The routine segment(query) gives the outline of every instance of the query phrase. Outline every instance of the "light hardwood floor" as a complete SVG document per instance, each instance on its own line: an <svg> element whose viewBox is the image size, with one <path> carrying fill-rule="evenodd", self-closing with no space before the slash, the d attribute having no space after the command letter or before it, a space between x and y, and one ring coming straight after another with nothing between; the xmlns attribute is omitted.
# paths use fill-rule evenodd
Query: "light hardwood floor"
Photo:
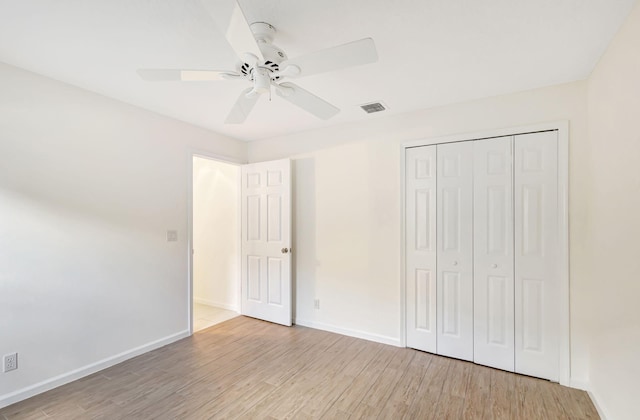
<svg viewBox="0 0 640 420"><path fill-rule="evenodd" d="M0 410L0 418L13 419L184 419L239 418L247 419L282 418L300 419L313 418L338 419L355 418L406 419L578 419L599 418L586 393L541 380L509 373L409 349L404 349L302 327L287 328L245 317L237 317L195 334L191 337L140 356L77 381Z"/></svg>

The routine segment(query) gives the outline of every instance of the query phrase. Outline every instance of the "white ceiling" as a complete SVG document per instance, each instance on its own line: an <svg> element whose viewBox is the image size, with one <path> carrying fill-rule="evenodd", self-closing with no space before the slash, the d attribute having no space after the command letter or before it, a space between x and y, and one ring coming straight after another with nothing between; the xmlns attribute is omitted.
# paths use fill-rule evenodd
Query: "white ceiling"
<svg viewBox="0 0 640 420"><path fill-rule="evenodd" d="M0 61L243 140L256 140L330 125L367 119L586 78L633 6L634 0L238 0L249 21L267 21L279 30L274 42L292 57L371 36L377 44L379 63L299 79L294 82L341 108L342 112L328 122L319 120L274 95L271 102L262 96L244 125L224 125L225 118L246 82L238 81L206 82L146 82L137 78L136 68L189 68L233 69L237 59L199 0L0 0ZM390 110L379 114L366 115L357 105L382 100Z"/></svg>

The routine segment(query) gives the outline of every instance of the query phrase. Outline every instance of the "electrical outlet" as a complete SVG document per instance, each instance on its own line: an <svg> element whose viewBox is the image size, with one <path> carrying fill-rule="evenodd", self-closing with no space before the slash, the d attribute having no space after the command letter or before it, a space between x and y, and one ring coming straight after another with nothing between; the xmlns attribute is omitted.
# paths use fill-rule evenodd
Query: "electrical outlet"
<svg viewBox="0 0 640 420"><path fill-rule="evenodd" d="M168 230L167 233L167 242L177 242L178 240L178 234L176 230Z"/></svg>
<svg viewBox="0 0 640 420"><path fill-rule="evenodd" d="M321 309L320 308L320 300L318 299L314 299L314 308L317 310Z"/></svg>
<svg viewBox="0 0 640 420"><path fill-rule="evenodd" d="M10 371L15 370L18 368L18 354L16 353L11 353L13 354L8 354L3 357L3 370L5 373Z"/></svg>

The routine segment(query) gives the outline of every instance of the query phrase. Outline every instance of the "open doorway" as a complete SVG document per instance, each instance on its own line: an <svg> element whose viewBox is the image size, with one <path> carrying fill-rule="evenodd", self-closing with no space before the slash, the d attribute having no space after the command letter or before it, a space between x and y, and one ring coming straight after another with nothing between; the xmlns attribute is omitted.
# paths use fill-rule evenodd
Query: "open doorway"
<svg viewBox="0 0 640 420"><path fill-rule="evenodd" d="M192 324L194 333L236 316L240 310L239 294L240 282L240 263L239 184L240 167L234 164L212 159L205 156L193 155L193 207L192 222L193 258L192 262L193 284L192 288L193 314Z"/></svg>

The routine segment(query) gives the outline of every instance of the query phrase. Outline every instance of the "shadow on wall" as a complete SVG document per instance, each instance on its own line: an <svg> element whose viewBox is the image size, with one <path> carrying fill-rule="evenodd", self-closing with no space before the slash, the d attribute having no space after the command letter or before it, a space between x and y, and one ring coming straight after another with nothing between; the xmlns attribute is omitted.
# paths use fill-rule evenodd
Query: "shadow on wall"
<svg viewBox="0 0 640 420"><path fill-rule="evenodd" d="M293 224L292 241L293 254L292 269L292 294L293 298L292 307L294 319L308 320L314 318L313 309L316 296L316 251L315 247L316 241L316 192L315 159L311 158L293 159L292 199ZM304 248L299 248L298 244L307 244Z"/></svg>

